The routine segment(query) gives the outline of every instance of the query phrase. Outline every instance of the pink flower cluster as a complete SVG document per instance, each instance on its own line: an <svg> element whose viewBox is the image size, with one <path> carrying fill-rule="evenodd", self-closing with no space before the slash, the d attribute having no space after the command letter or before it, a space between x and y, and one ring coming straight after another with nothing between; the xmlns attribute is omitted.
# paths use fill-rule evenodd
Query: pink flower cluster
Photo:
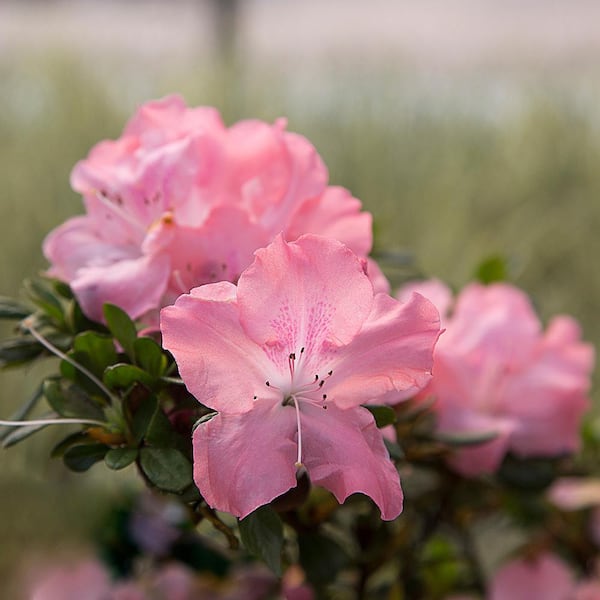
<svg viewBox="0 0 600 600"><path fill-rule="evenodd" d="M495 574L490 583L488 600L530 600L534 599L547 600L598 600L600 596L600 578L594 577L581 581L577 581L572 571L560 558L550 553L545 553L529 559L519 558L508 563Z"/></svg>
<svg viewBox="0 0 600 600"><path fill-rule="evenodd" d="M329 489L341 503L356 491L370 496L380 508L383 519L394 519L402 510L402 495L398 473L389 456L371 413L360 405L415 395L430 379L433 348L439 334L439 314L432 304L416 293L404 304L383 293L376 293L364 270L364 263L342 243L309 234L287 244L281 236L266 248L257 251L254 263L240 276L237 286L224 282L197 287L160 312L164 346L173 353L186 386L200 401L220 412L194 431L194 476L199 489L209 505L242 518L295 486L298 469L306 469L313 483Z"/></svg>
<svg viewBox="0 0 600 600"><path fill-rule="evenodd" d="M579 325L571 318L563 315L553 318L544 332L527 296L515 287L501 283L485 286L475 283L465 287L455 300L452 314L446 315L452 303L452 294L444 284L435 280L408 285L399 292L400 299L417 290L437 304L442 316L442 324L446 329L436 347L432 380L420 397L434 396L438 430L442 433L476 435L495 434L495 438L485 443L462 449L454 454L450 463L456 471L466 476L495 472L508 451L520 456L552 456L576 451L580 445L579 430L582 415L589 406L588 393L594 358L593 347L581 341Z"/></svg>
<svg viewBox="0 0 600 600"><path fill-rule="evenodd" d="M106 567L95 559L74 562L55 565L37 570L27 596L28 600L199 600L265 600L276 597L286 600L314 600L313 590L305 583L303 573L296 567L291 567L280 582L266 568L256 564L236 569L228 580L222 582L213 577L199 575L181 563L168 563L154 569L147 569L138 577L116 581L112 580Z"/></svg>
<svg viewBox="0 0 600 600"><path fill-rule="evenodd" d="M363 258L369 253L372 244L371 217L345 189L327 186L328 171L313 146L302 136L285 131L284 119L272 125L256 120L242 121L226 128L214 108L187 108L179 96L171 96L143 105L126 126L120 139L98 143L86 159L76 164L71 177L72 188L84 196L86 215L72 218L50 233L44 243L44 252L51 265L49 274L70 284L85 313L94 320L102 320L102 306L106 301L119 305L134 319L173 302L178 296L201 284L225 280L234 282L251 262L254 250L269 244L281 231L288 241L308 232L338 239ZM375 264L371 263L371 273L381 287L388 285Z"/></svg>

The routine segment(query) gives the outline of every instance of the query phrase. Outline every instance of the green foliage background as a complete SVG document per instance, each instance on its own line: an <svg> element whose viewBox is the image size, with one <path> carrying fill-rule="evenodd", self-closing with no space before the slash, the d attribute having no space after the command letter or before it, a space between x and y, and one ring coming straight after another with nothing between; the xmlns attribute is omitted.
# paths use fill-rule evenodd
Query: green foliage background
<svg viewBox="0 0 600 600"><path fill-rule="evenodd" d="M69 189L69 170L99 140L118 136L126 120L140 102L174 91L182 93L190 105L213 104L221 109L227 123L249 116L271 121L285 114L290 128L310 138L330 168L330 182L348 187L375 216L376 249L411 252L421 273L440 276L458 289L468 281L481 259L497 253L508 257L514 282L531 294L543 319L562 311L580 319L587 340L600 343L600 279L595 257L600 257L600 114L594 100L598 91L597 82L571 80L560 82L522 80L488 81L474 77L470 82L442 79L433 84L411 73L382 69L359 74L334 68L304 79L277 69L218 70L208 73L194 69L126 70L116 63L94 73L70 57L51 55L18 62L0 61L0 295L16 295L22 279L46 267L39 245L47 231L82 210L80 198ZM49 431L0 455L0 510L3 515L3 542L0 548L0 581L5 581L24 550L55 551L92 529L104 507L135 485L132 474L106 474L99 466L86 476L74 476L46 457L56 434ZM5 418L39 379L42 369L0 374L0 415Z"/></svg>

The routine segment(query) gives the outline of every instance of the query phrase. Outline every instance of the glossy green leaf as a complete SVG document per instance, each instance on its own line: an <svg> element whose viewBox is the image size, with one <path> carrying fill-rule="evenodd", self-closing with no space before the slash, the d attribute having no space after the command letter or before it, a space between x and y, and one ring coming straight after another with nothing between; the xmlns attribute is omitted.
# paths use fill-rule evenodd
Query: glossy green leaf
<svg viewBox="0 0 600 600"><path fill-rule="evenodd" d="M117 306L106 302L103 307L104 316L108 327L111 333L121 346L127 355L133 360L134 356L134 343L137 338L137 330L135 324L123 310Z"/></svg>
<svg viewBox="0 0 600 600"><path fill-rule="evenodd" d="M192 472L192 464L182 453L172 448L157 448L145 447L140 450L140 465L144 473L150 482L158 488L165 491L177 493L182 491L193 483Z"/></svg>
<svg viewBox="0 0 600 600"><path fill-rule="evenodd" d="M248 552L263 560L277 576L281 576L282 571L281 562L281 554L283 546L283 526L280 517L270 506L262 506L238 522L241 539Z"/></svg>
<svg viewBox="0 0 600 600"><path fill-rule="evenodd" d="M72 446L63 454L63 461L70 470L77 472L82 472L86 471L96 463L102 461L108 450L107 446L103 444L97 444L87 444Z"/></svg>
<svg viewBox="0 0 600 600"><path fill-rule="evenodd" d="M154 383L154 379L145 371L134 365L120 363L115 365L107 367L103 376L103 381L108 388L115 389L126 389L136 383L140 383L150 388Z"/></svg>
<svg viewBox="0 0 600 600"><path fill-rule="evenodd" d="M54 458L62 457L67 450L71 447L76 445L80 445L86 443L89 439L86 433L80 431L71 434L66 437L57 444L52 450L50 456Z"/></svg>
<svg viewBox="0 0 600 600"><path fill-rule="evenodd" d="M379 429L395 423L396 421L396 416L394 411L391 407L382 405L362 405L374 416L376 425Z"/></svg>
<svg viewBox="0 0 600 600"><path fill-rule="evenodd" d="M135 362L143 369L153 376L158 377L162 376L165 372L167 365L167 358L158 344L148 337L141 337L135 340L134 344Z"/></svg>
<svg viewBox="0 0 600 600"><path fill-rule="evenodd" d="M104 458L106 465L113 470L119 470L128 466L134 462L138 455L138 450L135 448L114 448L109 450L108 451Z"/></svg>
<svg viewBox="0 0 600 600"><path fill-rule="evenodd" d="M0 297L0 319L17 320L23 319L30 315L32 311L31 309L19 302L11 298L5 297Z"/></svg>
<svg viewBox="0 0 600 600"><path fill-rule="evenodd" d="M92 373L101 378L107 366L115 364L118 360L117 355L112 337L91 331L87 331L80 334L75 337L73 343L74 352L87 354L88 358L84 362L84 366L88 368Z"/></svg>
<svg viewBox="0 0 600 600"><path fill-rule="evenodd" d="M146 398L136 410L132 419L132 432L137 442L140 443L144 438L155 414L158 410L158 399L153 395Z"/></svg>
<svg viewBox="0 0 600 600"><path fill-rule="evenodd" d="M51 407L60 415L64 417L69 417L101 420L105 417L102 408L80 388L75 385L71 385L61 384L58 380L50 379L44 383L44 394Z"/></svg>

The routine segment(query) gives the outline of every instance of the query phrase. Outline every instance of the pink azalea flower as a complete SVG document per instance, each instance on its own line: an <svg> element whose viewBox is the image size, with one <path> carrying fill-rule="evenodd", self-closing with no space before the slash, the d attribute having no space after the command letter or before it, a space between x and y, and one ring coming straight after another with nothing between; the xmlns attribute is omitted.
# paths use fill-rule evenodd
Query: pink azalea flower
<svg viewBox="0 0 600 600"><path fill-rule="evenodd" d="M164 346L173 353L188 389L202 402L219 413L194 430L194 479L210 506L243 517L295 486L297 467L305 467L313 483L329 489L341 503L353 492L368 494L380 508L383 519L394 519L402 509L402 495L397 471L390 460L371 413L360 405L396 393L416 392L429 381L433 347L439 333L439 315L431 303L415 293L404 305L382 293L376 294L364 271L364 263L340 242L308 234L289 244L281 236L265 249L257 251L255 261L239 278L238 287L225 282L197 287L160 312Z"/></svg>
<svg viewBox="0 0 600 600"><path fill-rule="evenodd" d="M555 556L548 553L529 560L519 558L505 565L494 576L490 584L489 595L489 600L571 600L575 598L575 580L568 566L561 560Z"/></svg>
<svg viewBox="0 0 600 600"><path fill-rule="evenodd" d="M44 570L34 585L28 597L32 600L105 600L110 597L112 584L108 572L101 564L94 560L88 560L75 564L56 566Z"/></svg>
<svg viewBox="0 0 600 600"><path fill-rule="evenodd" d="M168 304L197 285L224 280L235 282L244 268L251 264L254 250L269 243L280 231L290 240L308 232L337 238L363 257L372 249L371 215L360 211L361 205L345 189L327 186L328 173L314 147L303 137L285 131L284 119L272 125L258 121L242 121L226 129L215 108L187 108L179 96L171 96L143 105L127 125L120 139L98 143L86 159L76 164L71 177L72 187L83 195L87 215L72 218L50 233L44 243L44 252L51 265L49 274L70 283L85 313L92 319L101 320L103 302L118 304L134 318ZM375 265L373 276L386 285Z"/></svg>
<svg viewBox="0 0 600 600"><path fill-rule="evenodd" d="M552 456L577 450L579 446L579 428L582 415L589 406L588 393L594 358L593 347L580 341L580 329L572 318L565 316L554 317L544 332L527 296L515 287L505 284L483 285L471 284L462 291L456 301L453 314L443 322L446 329L437 345L434 358L433 380L422 393L423 397L432 395L437 399L433 408L437 414L439 431L448 434L475 434L496 433L496 437L489 442L457 451L450 462L454 469L467 476L496 471L508 450L520 456ZM446 296L436 283L431 299L443 311L447 305Z"/></svg>

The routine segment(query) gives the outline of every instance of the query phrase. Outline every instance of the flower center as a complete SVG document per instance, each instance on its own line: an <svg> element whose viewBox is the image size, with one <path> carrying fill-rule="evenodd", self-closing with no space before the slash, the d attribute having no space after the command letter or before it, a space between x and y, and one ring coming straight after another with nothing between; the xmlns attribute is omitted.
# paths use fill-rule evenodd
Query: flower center
<svg viewBox="0 0 600 600"><path fill-rule="evenodd" d="M329 369L323 377L318 373L311 374L306 356L305 348L303 346L299 352L291 352L288 357L289 377L286 377L285 382L281 387L274 385L268 379L265 383L266 387L281 392L282 398L281 406L293 406L295 410L298 436L298 451L296 467L300 468L302 464L302 434L300 412L300 403L307 403L327 409L327 394L323 391L329 378L333 375L333 371Z"/></svg>

